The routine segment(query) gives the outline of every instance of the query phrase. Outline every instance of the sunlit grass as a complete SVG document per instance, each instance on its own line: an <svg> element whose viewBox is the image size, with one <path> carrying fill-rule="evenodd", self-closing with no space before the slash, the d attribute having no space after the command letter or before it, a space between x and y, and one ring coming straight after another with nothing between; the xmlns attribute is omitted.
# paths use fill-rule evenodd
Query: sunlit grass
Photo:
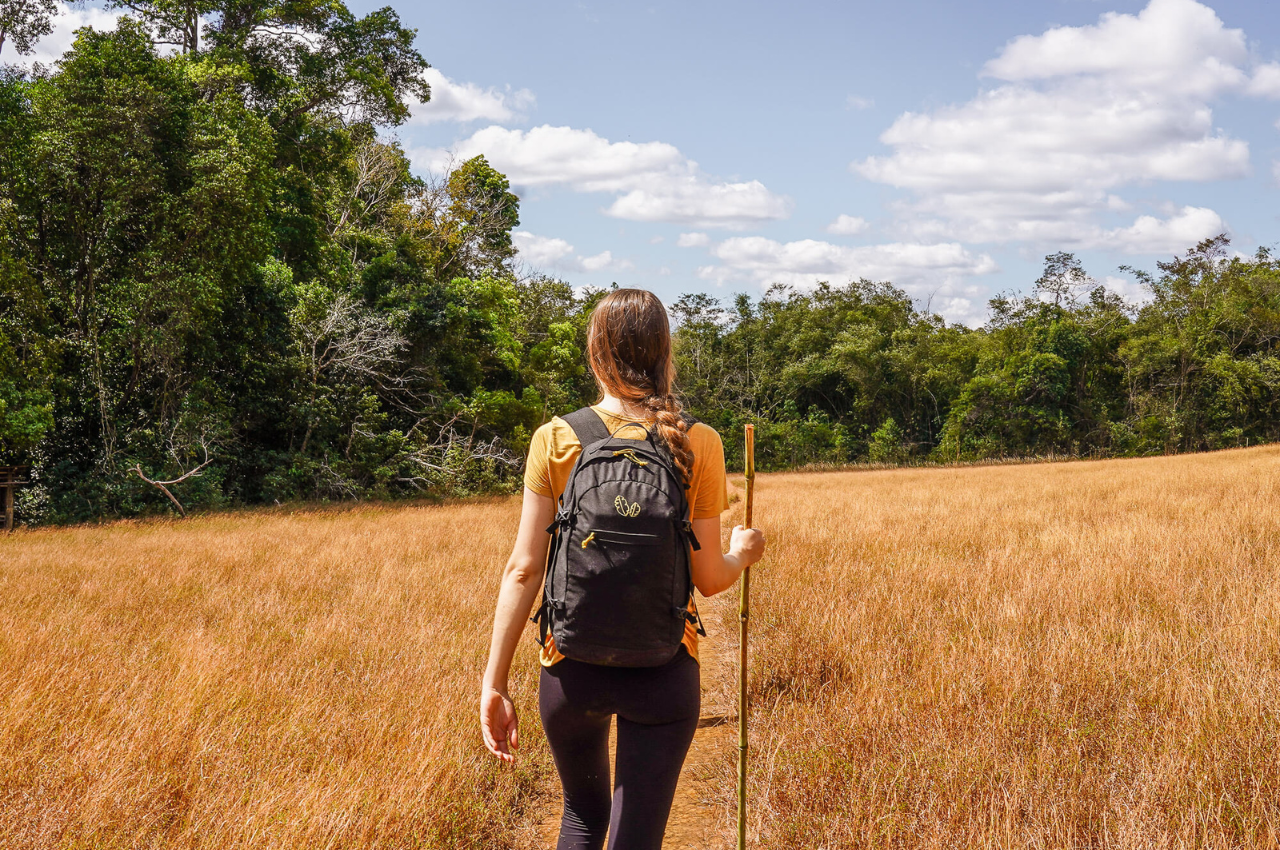
<svg viewBox="0 0 1280 850"><path fill-rule="evenodd" d="M102 848L527 847L519 829L537 815L527 809L555 791L536 721L536 660L528 640L517 661L513 691L523 708L529 755L515 772L496 769L480 746L475 709L497 582L517 524L518 502L497 500L438 507L287 513L272 512L22 533L0 543L0 847Z"/></svg>
<svg viewBox="0 0 1280 850"><path fill-rule="evenodd" d="M975 468L760 475L756 520L771 536L767 560L753 576L751 825L756 846L776 848L949 847L1275 847L1280 824L1280 448L1170 458ZM14 534L0 540L0 848L536 848L530 830L558 808L558 788L536 720L536 658L527 639L516 661L512 691L522 708L525 758L510 772L487 760L477 737L475 705L498 578L517 524L518 499L498 499L437 506L258 512ZM737 608L725 603L716 638L733 655ZM728 750L719 783L727 825L735 786Z"/></svg>
<svg viewBox="0 0 1280 850"><path fill-rule="evenodd" d="M757 522L772 536L767 560L753 578L751 825L762 848L913 847L1275 847L1280 828L1280 449L1264 448L1196 456L1027 466L759 476ZM733 763L726 757L722 786L731 801Z"/></svg>

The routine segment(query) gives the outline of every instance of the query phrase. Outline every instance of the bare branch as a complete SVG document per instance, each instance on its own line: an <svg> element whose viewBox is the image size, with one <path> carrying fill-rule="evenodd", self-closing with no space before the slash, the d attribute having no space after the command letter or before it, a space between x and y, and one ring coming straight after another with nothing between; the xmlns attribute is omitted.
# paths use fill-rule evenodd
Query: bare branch
<svg viewBox="0 0 1280 850"><path fill-rule="evenodd" d="M524 461L521 456L505 448L498 437L479 441L455 428L460 416L456 414L439 429L436 438L402 457L419 471L396 477L396 481L407 484L420 491L453 483L465 474L467 465L477 462L488 462L516 468ZM420 421L413 428L419 429L426 422Z"/></svg>
<svg viewBox="0 0 1280 850"><path fill-rule="evenodd" d="M201 447L204 453L204 460L197 466L173 479L162 481L149 478L142 470L140 464L136 464L129 471L136 473L140 479L162 491L176 507L181 516L185 518L187 514L184 507L168 488L181 483L191 478L199 477L203 471L213 460L209 453L209 448L206 439L202 436L200 442ZM177 462L177 455L173 443L173 434L170 438L170 452ZM182 465L179 461L179 470Z"/></svg>
<svg viewBox="0 0 1280 850"><path fill-rule="evenodd" d="M370 311L364 311L352 297L345 293L338 293L319 321L302 321L299 326L298 350L307 362L313 382L318 382L322 376L332 371L348 372L391 383L398 381L389 370L397 363L397 355L408 343L392 326L385 317Z"/></svg>
<svg viewBox="0 0 1280 850"><path fill-rule="evenodd" d="M353 217L366 216L378 212L392 199L398 197L402 176L399 154L391 145L376 141L371 141L358 148L355 157L355 175L342 207L340 216L330 229L335 235L347 229Z"/></svg>

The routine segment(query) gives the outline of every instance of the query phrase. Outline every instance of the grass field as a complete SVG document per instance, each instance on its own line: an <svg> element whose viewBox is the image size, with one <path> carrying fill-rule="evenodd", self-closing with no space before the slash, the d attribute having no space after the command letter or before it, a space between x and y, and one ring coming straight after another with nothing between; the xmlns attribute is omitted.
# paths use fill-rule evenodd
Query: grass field
<svg viewBox="0 0 1280 850"><path fill-rule="evenodd" d="M0 545L0 848L522 848L521 830L536 805L558 789L535 721L535 655L530 641L517 660L513 690L524 709L529 755L515 771L500 771L482 751L476 719L479 683L498 580L518 519L518 502L499 500L424 508L378 508L293 514L268 512L16 534Z"/></svg>
<svg viewBox="0 0 1280 850"><path fill-rule="evenodd" d="M753 578L751 825L756 846L773 848L950 847L1275 847L1280 829L1280 448L1174 458L979 468L759 475L756 520L770 535L770 551ZM0 541L0 848L533 848L530 829L558 803L558 789L536 721L534 644L527 640L515 665L525 756L515 771L502 771L482 755L474 710L497 581L517 523L518 501L501 499L440 506L227 514L194 519L18 533ZM733 751L722 762L723 805L733 802ZM729 645L737 626L732 604L715 631Z"/></svg>
<svg viewBox="0 0 1280 850"><path fill-rule="evenodd" d="M1280 448L1266 448L1170 458L978 468L763 476L758 479L758 524L769 528L772 549L753 580L752 827L761 847L848 848L1276 847L1280 842ZM731 803L733 761L726 756L721 786Z"/></svg>

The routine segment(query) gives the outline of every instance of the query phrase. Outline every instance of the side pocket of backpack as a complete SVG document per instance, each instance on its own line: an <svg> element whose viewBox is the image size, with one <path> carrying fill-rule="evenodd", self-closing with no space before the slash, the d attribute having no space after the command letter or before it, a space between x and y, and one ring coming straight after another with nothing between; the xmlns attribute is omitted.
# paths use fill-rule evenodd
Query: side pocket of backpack
<svg viewBox="0 0 1280 850"><path fill-rule="evenodd" d="M540 646L546 647L547 636L551 633L552 624L551 620L553 610L557 607L555 603L553 582L555 573L555 563L564 541L567 537L568 518L562 512L558 512L555 520L546 530L551 536L544 573L544 583L539 606L530 620L537 625L539 630L538 639Z"/></svg>

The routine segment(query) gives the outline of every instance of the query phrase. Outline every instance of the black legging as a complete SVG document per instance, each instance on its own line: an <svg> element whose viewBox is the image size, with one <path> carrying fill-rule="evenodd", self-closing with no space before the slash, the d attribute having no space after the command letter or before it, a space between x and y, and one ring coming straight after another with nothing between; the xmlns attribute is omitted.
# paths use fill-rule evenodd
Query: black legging
<svg viewBox="0 0 1280 850"><path fill-rule="evenodd" d="M607 830L610 850L660 850L679 774L697 726L700 707L699 665L682 646L673 660L658 668L605 667L566 659L541 671L539 695L540 714L564 791L564 807L557 850L601 850ZM608 732L612 715L618 715L617 752L612 802L609 784Z"/></svg>

